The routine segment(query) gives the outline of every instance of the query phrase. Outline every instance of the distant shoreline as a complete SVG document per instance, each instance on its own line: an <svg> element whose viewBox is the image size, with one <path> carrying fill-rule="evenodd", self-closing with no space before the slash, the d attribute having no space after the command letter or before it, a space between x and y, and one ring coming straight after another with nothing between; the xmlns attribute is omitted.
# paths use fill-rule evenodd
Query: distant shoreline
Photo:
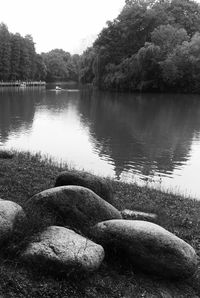
<svg viewBox="0 0 200 298"><path fill-rule="evenodd" d="M13 81L7 82L1 81L0 83L0 87L23 87L40 86L46 86L46 82L44 81Z"/></svg>

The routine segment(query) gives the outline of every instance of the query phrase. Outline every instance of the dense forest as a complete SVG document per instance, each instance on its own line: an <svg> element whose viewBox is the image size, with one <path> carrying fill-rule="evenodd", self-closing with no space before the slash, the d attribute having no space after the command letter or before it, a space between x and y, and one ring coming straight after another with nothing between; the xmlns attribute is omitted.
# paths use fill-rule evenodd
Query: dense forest
<svg viewBox="0 0 200 298"><path fill-rule="evenodd" d="M118 17L112 21L108 21L106 26L100 33L92 46L81 55L73 55L61 49L54 49L48 53L36 54L33 38L29 35L22 37L19 33L13 34L9 32L6 24L0 23L0 80L16 80L79 81L84 84L89 83L101 89L106 89L140 91L165 91L200 92L200 6L197 2L190 0L125 0L125 5Z"/></svg>
<svg viewBox="0 0 200 298"><path fill-rule="evenodd" d="M111 22L107 22L107 27L102 30L92 47L88 48L82 55L80 63L80 81L83 83L92 83L100 88L107 89L143 91L170 91L193 92L200 92L200 5L194 1L186 0L126 0L125 5L118 17Z"/></svg>
<svg viewBox="0 0 200 298"><path fill-rule="evenodd" d="M30 34L23 37L18 33L14 34L10 33L7 27L3 22L0 25L0 80L7 81L12 81L21 80L25 81L30 80L41 80L54 81L59 80L63 81L72 80L78 80L79 64L79 55L70 55L70 53L62 51L64 50L55 49L47 53L43 53L40 55L36 53L33 39Z"/></svg>
<svg viewBox="0 0 200 298"><path fill-rule="evenodd" d="M41 56L44 63L46 67L46 81L70 81L68 80L78 81L79 79L79 55L75 54L76 55L70 55L70 53L65 51L61 49L55 49L47 53L42 53Z"/></svg>

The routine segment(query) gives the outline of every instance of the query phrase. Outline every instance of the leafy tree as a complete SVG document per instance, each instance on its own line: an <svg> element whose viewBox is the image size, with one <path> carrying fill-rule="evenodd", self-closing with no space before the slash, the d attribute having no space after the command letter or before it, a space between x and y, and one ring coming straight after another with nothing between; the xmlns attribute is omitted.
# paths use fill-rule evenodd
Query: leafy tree
<svg viewBox="0 0 200 298"><path fill-rule="evenodd" d="M81 83L89 83L93 82L94 78L94 72L93 68L94 60L96 56L95 49L93 48L88 48L82 55L80 61L80 69L79 78Z"/></svg>
<svg viewBox="0 0 200 298"><path fill-rule="evenodd" d="M10 33L7 27L4 23L0 23L0 80L26 80L41 79L41 78L45 79L46 75L46 66L45 66L41 56L36 54L35 47L33 39L31 35L27 35L23 37L18 33L14 34Z"/></svg>
<svg viewBox="0 0 200 298"><path fill-rule="evenodd" d="M73 56L72 54L71 60L72 70L71 68L71 73L70 78L71 76L72 80L79 81L80 64L80 56L78 54L74 54Z"/></svg>
<svg viewBox="0 0 200 298"><path fill-rule="evenodd" d="M36 55L35 61L36 65L35 74L35 79L40 80L41 80L41 81L46 79L47 71L47 69L43 59L41 55L37 54Z"/></svg>
<svg viewBox="0 0 200 298"><path fill-rule="evenodd" d="M169 25L162 25L154 29L154 30L151 34L151 39L152 43L160 47L160 48L162 52L163 56L165 56L174 50L175 47L183 43L183 41L188 41L189 39L189 37L185 29L183 28L178 28L168 24Z"/></svg>
<svg viewBox="0 0 200 298"><path fill-rule="evenodd" d="M23 37L20 42L20 62L19 75L21 80L28 80L30 77L30 71L31 63L29 55L29 51L27 47L27 42Z"/></svg>
<svg viewBox="0 0 200 298"><path fill-rule="evenodd" d="M1 23L0 26L0 79L3 80L8 80L10 73L10 63L11 45L11 39L10 34L7 27L4 23Z"/></svg>
<svg viewBox="0 0 200 298"><path fill-rule="evenodd" d="M69 52L65 52L64 50L60 49L55 49L47 53L42 53L42 57L46 66L47 72L47 80L49 81L62 80L60 81L71 80L78 80L79 78L79 55L77 55L71 56Z"/></svg>
<svg viewBox="0 0 200 298"><path fill-rule="evenodd" d="M119 90L130 89L137 89L138 79L140 72L136 55L134 55L130 58L125 59L118 65L112 64L108 64L106 67L106 75L104 81L105 86L108 88Z"/></svg>
<svg viewBox="0 0 200 298"><path fill-rule="evenodd" d="M19 71L20 65L20 45L22 37L21 38L20 34L16 33L17 34L11 34L11 48L10 63L11 67L10 68L10 79L12 80L16 80L20 79L20 75Z"/></svg>
<svg viewBox="0 0 200 298"><path fill-rule="evenodd" d="M107 22L107 27L103 28L93 45L93 47L87 50L81 57L80 70L80 80L87 83L91 82L101 88L111 88L123 90L151 90L149 89L167 90L200 91L200 87L198 83L199 63L199 55L193 53L195 47L199 49L197 42L199 38L196 32L200 32L200 5L194 1L190 0L126 0L125 5L118 17L111 22Z"/></svg>
<svg viewBox="0 0 200 298"><path fill-rule="evenodd" d="M27 63L28 69L29 67L28 75L28 79L32 79L31 80L34 78L36 69L36 56L35 47L32 36L30 35L26 35L24 39L25 43L26 50L28 55Z"/></svg>
<svg viewBox="0 0 200 298"><path fill-rule="evenodd" d="M187 91L199 92L200 90L200 33L196 33L189 42L184 42L180 45L176 47L172 54L169 55L166 60L161 63L163 82L167 84L168 87L174 88L178 88L178 90Z"/></svg>
<svg viewBox="0 0 200 298"><path fill-rule="evenodd" d="M138 64L140 68L140 89L142 90L147 88L150 89L154 89L158 88L159 84L160 72L160 68L159 63L161 55L161 50L159 46L150 43L146 43L145 46L140 49L137 54Z"/></svg>
<svg viewBox="0 0 200 298"><path fill-rule="evenodd" d="M186 30L190 37L194 35L196 32L200 31L200 7L198 3L194 1L190 0L172 0L168 9L169 17L171 24L175 24L178 25Z"/></svg>
<svg viewBox="0 0 200 298"><path fill-rule="evenodd" d="M79 68L80 56L77 54L70 56L68 60L67 61L67 67L69 74L69 78L67 79L75 81L79 81Z"/></svg>
<svg viewBox="0 0 200 298"><path fill-rule="evenodd" d="M67 56L64 51L59 49L55 49L47 53L43 53L42 56L46 65L47 69L47 80L51 81L58 80L67 80L69 75L68 69L66 65Z"/></svg>

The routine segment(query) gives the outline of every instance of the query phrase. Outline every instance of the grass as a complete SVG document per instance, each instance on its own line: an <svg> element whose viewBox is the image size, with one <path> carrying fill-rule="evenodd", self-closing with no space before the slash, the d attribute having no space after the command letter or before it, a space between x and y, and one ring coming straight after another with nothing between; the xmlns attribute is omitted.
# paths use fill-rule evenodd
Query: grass
<svg viewBox="0 0 200 298"><path fill-rule="evenodd" d="M133 297L145 297L150 298L163 297L200 297L200 276L199 271L192 279L181 281L175 281L165 280L155 276L146 275L137 271L125 262L121 262L114 257L112 259L104 261L100 269L95 273L91 275L74 277L62 276L53 276L46 273L39 272L36 268L30 268L23 266L15 255L11 253L15 240L13 238L11 242L5 250L2 248L0 255L0 297L61 297L98 297L102 298L111 297L122 297L126 298ZM165 193L144 187L140 187L135 184L128 184L111 180L109 181L113 186L115 194L114 205L119 209L130 209L147 212L156 213L158 216L158 223L165 228L174 233L192 245L198 254L200 253L200 201L185 198L169 193ZM54 164L51 160L43 158L38 154L10 152L14 155L7 158L7 154L0 154L0 198L7 200L11 200L23 206L30 197L39 192L54 186L56 176L63 168L59 165ZM24 229L28 230L29 226Z"/></svg>

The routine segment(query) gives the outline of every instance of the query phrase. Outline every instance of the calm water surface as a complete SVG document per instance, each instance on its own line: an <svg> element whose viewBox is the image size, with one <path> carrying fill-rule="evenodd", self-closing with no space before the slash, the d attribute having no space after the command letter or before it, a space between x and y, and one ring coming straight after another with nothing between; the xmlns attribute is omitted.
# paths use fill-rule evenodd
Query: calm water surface
<svg viewBox="0 0 200 298"><path fill-rule="evenodd" d="M49 155L60 161L66 162L79 169L85 169L95 173L131 182L146 183L150 185L180 192L200 199L200 99L200 95L133 94L101 92L83 88L80 92L52 91L55 86L49 85L46 89L36 88L29 89L9 88L0 88L0 147L5 148L12 148L44 153ZM68 86L63 84L63 88L77 89L75 85Z"/></svg>

